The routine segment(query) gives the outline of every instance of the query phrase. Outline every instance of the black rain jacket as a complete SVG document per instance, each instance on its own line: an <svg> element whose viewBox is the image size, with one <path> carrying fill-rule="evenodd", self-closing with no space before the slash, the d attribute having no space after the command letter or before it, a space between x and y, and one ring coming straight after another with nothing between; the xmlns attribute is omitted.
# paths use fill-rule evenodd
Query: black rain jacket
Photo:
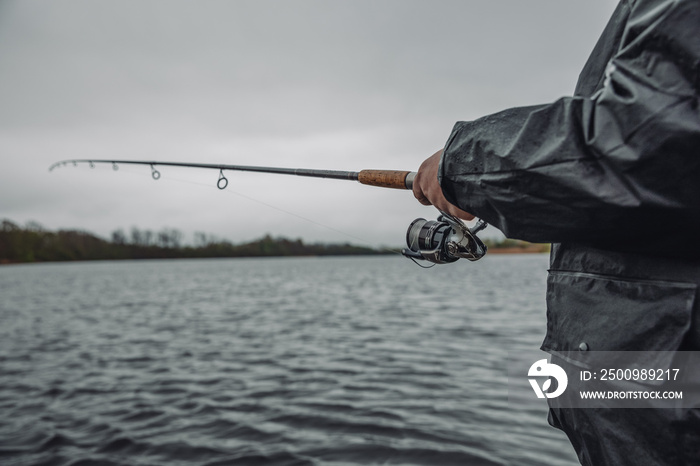
<svg viewBox="0 0 700 466"><path fill-rule="evenodd" d="M495 225L508 236L536 242L553 242L547 292L547 334L541 348L557 356L584 348L599 351L655 351L700 350L697 286L700 282L700 112L698 108L700 81L700 0L621 0L581 74L574 95L550 104L510 109L469 122L457 122L446 144L438 177L447 200ZM584 465L700 465L700 410L593 409L552 409L549 422L565 431Z"/></svg>

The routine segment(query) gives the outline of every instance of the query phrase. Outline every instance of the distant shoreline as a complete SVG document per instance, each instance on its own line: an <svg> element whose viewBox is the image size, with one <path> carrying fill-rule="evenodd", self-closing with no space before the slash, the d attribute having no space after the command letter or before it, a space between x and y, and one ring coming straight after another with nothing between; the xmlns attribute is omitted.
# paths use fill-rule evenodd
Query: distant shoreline
<svg viewBox="0 0 700 466"><path fill-rule="evenodd" d="M182 233L176 230L166 229L156 232L132 228L129 237L121 228L112 233L112 242L85 231L69 230L49 231L34 223L23 228L9 220L3 220L0 224L0 265L28 263L120 260L214 258L297 257L310 257L395 254L396 250L353 245L349 243L331 244L320 243L308 244L299 239L267 236L247 243L236 244L201 233L195 235L196 246L181 245ZM535 244L508 239L497 242L485 240L491 254L527 254L549 252L549 244Z"/></svg>
<svg viewBox="0 0 700 466"><path fill-rule="evenodd" d="M166 229L156 232L132 228L129 238L123 230L116 230L112 235L112 242L88 232L76 230L49 231L36 224L23 228L8 220L3 220L0 224L0 264L110 260L171 259L204 258L326 256L369 255L390 254L394 251L353 245L349 243L333 244L318 243L306 244L300 239L274 238L269 235L247 243L236 244L201 233L195 235L197 245L181 245L182 233L172 229Z"/></svg>

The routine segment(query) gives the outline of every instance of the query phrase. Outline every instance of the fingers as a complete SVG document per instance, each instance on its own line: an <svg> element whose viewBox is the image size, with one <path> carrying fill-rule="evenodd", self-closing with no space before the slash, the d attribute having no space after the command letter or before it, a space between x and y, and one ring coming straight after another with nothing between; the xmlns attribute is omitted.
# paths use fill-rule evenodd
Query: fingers
<svg viewBox="0 0 700 466"><path fill-rule="evenodd" d="M434 154L423 162L416 175L413 184L412 190L415 198L423 205L428 206L433 205L440 210L456 217L466 220L471 220L475 218L473 215L448 202L443 193L438 181L438 171L440 160L442 156L442 149Z"/></svg>
<svg viewBox="0 0 700 466"><path fill-rule="evenodd" d="M427 198L423 197L424 198L418 198L418 202L425 206L429 206L433 205Z"/></svg>
<svg viewBox="0 0 700 466"><path fill-rule="evenodd" d="M429 206L434 204L431 200L436 197L434 193L436 187L441 190L437 181L437 172L440 158L442 154L442 149L424 161L421 165L415 177L412 190L415 198L423 205Z"/></svg>
<svg viewBox="0 0 700 466"><path fill-rule="evenodd" d="M432 205L432 204L429 199L425 196L420 188L415 184L414 184L413 188L413 192L414 196L418 201L420 203L423 205L428 206Z"/></svg>
<svg viewBox="0 0 700 466"><path fill-rule="evenodd" d="M474 220L475 216L465 211L458 208L451 204L448 204L447 209L440 209L440 210L460 219L469 221L470 220Z"/></svg>

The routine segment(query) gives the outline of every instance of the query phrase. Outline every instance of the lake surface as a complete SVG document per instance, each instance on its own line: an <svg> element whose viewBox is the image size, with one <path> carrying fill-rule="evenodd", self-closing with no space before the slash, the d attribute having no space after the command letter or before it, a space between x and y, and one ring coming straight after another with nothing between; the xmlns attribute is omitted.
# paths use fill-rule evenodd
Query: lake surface
<svg viewBox="0 0 700 466"><path fill-rule="evenodd" d="M400 257L245 259L37 264L0 267L0 465L91 465L354 465L358 464L568 466L579 464L564 434L546 424L546 411L508 405L507 358L510 351L538 348L545 333L546 255L493 255L473 264L466 261L425 270Z"/></svg>

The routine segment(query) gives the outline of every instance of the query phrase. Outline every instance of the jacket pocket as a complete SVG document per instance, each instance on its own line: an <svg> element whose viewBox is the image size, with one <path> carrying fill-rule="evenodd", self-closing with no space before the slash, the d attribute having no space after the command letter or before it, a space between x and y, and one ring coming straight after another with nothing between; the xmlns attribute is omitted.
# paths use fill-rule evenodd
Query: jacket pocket
<svg viewBox="0 0 700 466"><path fill-rule="evenodd" d="M674 351L678 349L690 326L697 285L693 283L630 279L579 272L550 271L548 278L547 297L547 330L542 349L549 352L592 351Z"/></svg>

